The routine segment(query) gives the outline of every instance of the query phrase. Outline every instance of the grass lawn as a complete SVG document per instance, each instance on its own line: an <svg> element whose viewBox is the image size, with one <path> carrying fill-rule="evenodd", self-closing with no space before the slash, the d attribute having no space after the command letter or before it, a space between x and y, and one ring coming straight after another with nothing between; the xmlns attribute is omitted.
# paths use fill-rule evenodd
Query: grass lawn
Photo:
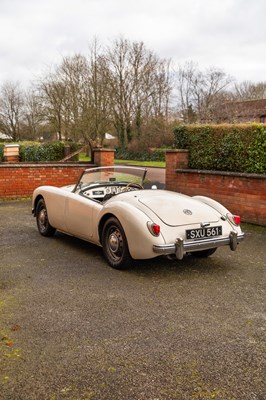
<svg viewBox="0 0 266 400"><path fill-rule="evenodd" d="M80 154L79 152L79 161L85 162L87 161L91 161L91 157L90 156L88 157L87 158L86 153L81 152Z"/></svg>
<svg viewBox="0 0 266 400"><path fill-rule="evenodd" d="M158 167L165 168L165 162L161 161L144 161L126 160L114 160L115 164L123 164L141 166L154 167Z"/></svg>
<svg viewBox="0 0 266 400"><path fill-rule="evenodd" d="M154 167L158 167L165 168L165 162L161 161L144 161L126 160L117 160L115 159L114 163L120 165L118 164L125 165L132 165L141 166ZM90 157L86 157L86 153L80 153L79 157L79 161L90 161Z"/></svg>

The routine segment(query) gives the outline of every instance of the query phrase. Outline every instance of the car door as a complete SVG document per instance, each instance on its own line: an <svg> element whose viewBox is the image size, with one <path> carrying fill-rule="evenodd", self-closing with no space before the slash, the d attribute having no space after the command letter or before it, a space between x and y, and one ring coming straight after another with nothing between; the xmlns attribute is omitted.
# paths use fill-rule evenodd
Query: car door
<svg viewBox="0 0 266 400"><path fill-rule="evenodd" d="M102 208L102 205L90 199L84 197L76 193L70 193L66 201L65 216L67 230L71 235L91 241L93 236L93 232L94 230L92 225L93 217L93 213Z"/></svg>

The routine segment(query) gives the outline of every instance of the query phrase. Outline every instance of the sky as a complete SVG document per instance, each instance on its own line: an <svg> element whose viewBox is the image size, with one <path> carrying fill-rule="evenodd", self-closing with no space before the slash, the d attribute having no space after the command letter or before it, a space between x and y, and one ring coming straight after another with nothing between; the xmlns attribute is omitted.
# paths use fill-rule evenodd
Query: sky
<svg viewBox="0 0 266 400"><path fill-rule="evenodd" d="M202 70L212 67L220 69L240 82L245 81L259 82L266 81L266 41L265 0L92 0L0 0L0 87L5 81L18 82L25 88L45 74L49 68L60 64L63 57L78 54L86 56L89 52L89 46L95 38L104 46L109 46L113 41L122 37L131 41L144 42L147 49L152 51L161 58L171 59L174 67L192 61Z"/></svg>

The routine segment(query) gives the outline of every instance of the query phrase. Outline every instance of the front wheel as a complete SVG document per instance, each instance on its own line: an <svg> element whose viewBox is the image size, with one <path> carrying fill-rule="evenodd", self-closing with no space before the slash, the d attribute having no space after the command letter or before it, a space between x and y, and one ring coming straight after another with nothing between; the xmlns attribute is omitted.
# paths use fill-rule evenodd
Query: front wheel
<svg viewBox="0 0 266 400"><path fill-rule="evenodd" d="M123 229L119 221L116 218L112 217L105 222L102 233L102 241L103 251L104 255L111 267L118 269L126 269L132 263L132 259L129 252L128 247L127 240Z"/></svg>
<svg viewBox="0 0 266 400"><path fill-rule="evenodd" d="M53 236L56 230L56 229L51 226L49 222L46 205L44 199L40 199L37 204L36 211L36 219L37 225L39 232L41 235L49 237L49 236Z"/></svg>
<svg viewBox="0 0 266 400"><path fill-rule="evenodd" d="M214 248L210 249L204 250L192 252L191 255L195 257L204 258L211 256L217 249L218 248Z"/></svg>

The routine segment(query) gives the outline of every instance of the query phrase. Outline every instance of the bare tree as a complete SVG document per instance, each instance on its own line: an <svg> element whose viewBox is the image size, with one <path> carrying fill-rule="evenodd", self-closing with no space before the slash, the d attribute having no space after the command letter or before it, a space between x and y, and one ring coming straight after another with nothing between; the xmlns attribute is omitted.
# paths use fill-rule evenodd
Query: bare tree
<svg viewBox="0 0 266 400"><path fill-rule="evenodd" d="M221 99L225 99L226 92L233 80L233 79L220 69L210 68L205 71L200 71L195 63L189 62L182 67L181 65L177 72L177 90L179 102L179 108L186 123L187 122L195 122L195 116L198 121L205 122L215 119L215 112L217 105L221 103ZM193 115L193 121L189 120Z"/></svg>
<svg viewBox="0 0 266 400"><path fill-rule="evenodd" d="M88 63L88 68L89 76L88 85L89 101L87 107L88 112L87 113L87 134L90 139L94 140L98 140L102 143L106 133L112 125L111 104L111 98L108 91L108 79L109 77L107 59L96 39L95 38L90 47L90 51Z"/></svg>
<svg viewBox="0 0 266 400"><path fill-rule="evenodd" d="M58 139L62 140L63 136L65 136L66 120L64 112L66 97L66 88L64 83L54 74L48 74L50 75L41 80L39 87L41 95L43 105L47 120L54 128L54 132L58 135Z"/></svg>
<svg viewBox="0 0 266 400"><path fill-rule="evenodd" d="M84 120L86 120L87 107L89 96L89 89L88 82L89 78L88 73L88 63L85 57L80 55L74 55L76 56L64 58L57 71L57 77L65 89L65 93L62 111L65 123L65 129L67 137L72 139L75 141L79 140L86 128Z"/></svg>
<svg viewBox="0 0 266 400"><path fill-rule="evenodd" d="M108 90L111 100L112 110L114 125L117 131L118 137L122 145L127 146L130 137L132 114L132 94L133 90L132 87L133 83L132 74L132 69L130 63L130 43L126 40L121 39L116 41L115 40L113 47L109 49L107 54L108 72L108 79L109 83Z"/></svg>
<svg viewBox="0 0 266 400"><path fill-rule="evenodd" d="M254 82L248 81L242 81L244 82L234 84L236 85L235 86L233 93L235 102L236 101L254 100L261 99L266 99L266 82L252 83Z"/></svg>
<svg viewBox="0 0 266 400"><path fill-rule="evenodd" d="M88 59L81 55L63 58L62 63L51 73L42 79L40 86L48 120L53 125L55 130L59 135L59 139L70 138L76 141L82 138L86 141L99 139L102 143L105 132L113 127L116 131L121 144L127 146L134 135L140 137L143 128L149 119L167 118L169 107L169 98L171 90L170 84L169 61L161 60L151 52L147 50L142 42L130 42L121 38L112 43L111 47L103 51L96 40L91 44Z"/></svg>
<svg viewBox="0 0 266 400"><path fill-rule="evenodd" d="M177 80L176 89L177 93L178 109L184 122L189 123L195 122L196 114L196 108L194 96L194 82L196 78L197 74L197 65L191 61L184 63L184 66L179 65L176 75L176 82Z"/></svg>
<svg viewBox="0 0 266 400"><path fill-rule="evenodd" d="M95 141L96 139L102 142L106 131L110 125L110 99L107 89L108 70L105 56L101 54L97 41L95 40L90 47L90 53L87 60L84 56L77 55L73 57L64 59L60 67L61 78L64 82L66 89L67 106L65 111L68 115L68 124L71 130L71 137L75 140L81 137L86 141Z"/></svg>
<svg viewBox="0 0 266 400"><path fill-rule="evenodd" d="M82 138L86 141L92 140L93 141L97 138L102 141L107 128L110 124L110 101L107 89L107 73L106 60L99 52L98 47L96 42L94 42L88 59L83 56L78 54L71 57L65 57L57 68L54 73L43 79L41 85L47 112L49 119L53 124L60 135L59 138L65 137L77 141Z"/></svg>
<svg viewBox="0 0 266 400"><path fill-rule="evenodd" d="M129 142L132 138L135 130L139 136L144 121L163 113L167 114L170 88L169 83L168 64L164 61L159 60L151 51L147 50L142 42L132 42L121 38L114 42L112 47L109 48L107 53L109 77L109 91L112 101L114 122L121 145L127 146Z"/></svg>
<svg viewBox="0 0 266 400"><path fill-rule="evenodd" d="M20 140L20 133L21 125L23 121L23 112L24 100L23 93L20 88L18 83L7 82L1 87L0 108L0 130L8 136L14 141Z"/></svg>
<svg viewBox="0 0 266 400"><path fill-rule="evenodd" d="M42 102L39 94L36 90L32 89L28 90L25 96L24 118L23 131L23 137L32 140L41 139L42 131L44 125L45 117Z"/></svg>

